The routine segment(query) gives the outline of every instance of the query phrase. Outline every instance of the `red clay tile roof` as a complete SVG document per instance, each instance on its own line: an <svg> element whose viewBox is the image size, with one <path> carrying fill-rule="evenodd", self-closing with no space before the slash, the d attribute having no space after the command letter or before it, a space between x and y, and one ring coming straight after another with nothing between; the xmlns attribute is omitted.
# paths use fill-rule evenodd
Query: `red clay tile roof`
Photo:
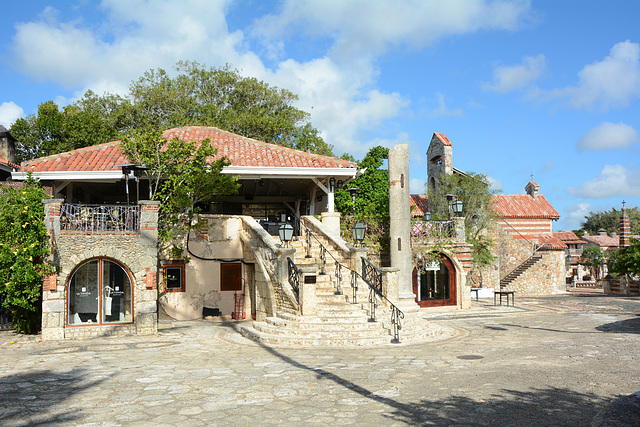
<svg viewBox="0 0 640 427"><path fill-rule="evenodd" d="M568 244L586 244L587 242L579 238L578 237L575 233L571 231L565 232L566 231L562 231L560 232L553 232L553 236L554 236L561 240L563 243Z"/></svg>
<svg viewBox="0 0 640 427"><path fill-rule="evenodd" d="M619 237L613 237L605 235L583 235L582 239L590 243L595 244L600 247L611 247L619 245Z"/></svg>
<svg viewBox="0 0 640 427"><path fill-rule="evenodd" d="M411 210L411 216L416 217L420 217L420 218L424 217L424 213L428 211L428 202L426 194L410 194L410 206L415 206L415 208Z"/></svg>
<svg viewBox="0 0 640 427"><path fill-rule="evenodd" d="M201 127L190 126L170 129L162 133L167 140L176 137L186 141L195 141L200 142L206 139L210 139L214 147L218 148L217 159L225 155L230 161L232 166L275 167L340 168L358 168L356 163L328 156L318 155L259 141L224 131L214 127ZM91 171L104 171L119 170L117 165L130 162L124 155L119 146L120 140L27 161L22 163L22 172Z"/></svg>
<svg viewBox="0 0 640 427"><path fill-rule="evenodd" d="M494 210L498 216L505 218L539 218L558 219L560 216L550 203L541 194L535 199L528 195L495 195L492 197L494 204Z"/></svg>
<svg viewBox="0 0 640 427"><path fill-rule="evenodd" d="M564 243L557 237L553 235L543 234L535 234L530 236L538 240L538 244L543 246L544 249L568 249L568 246Z"/></svg>
<svg viewBox="0 0 640 427"><path fill-rule="evenodd" d="M434 135L435 136L444 144L442 145L452 146L452 144L450 141L444 134L435 132Z"/></svg>
<svg viewBox="0 0 640 427"><path fill-rule="evenodd" d="M0 158L0 163L6 165L15 169L19 169L20 167L20 166L14 163L10 162L7 160L1 157Z"/></svg>

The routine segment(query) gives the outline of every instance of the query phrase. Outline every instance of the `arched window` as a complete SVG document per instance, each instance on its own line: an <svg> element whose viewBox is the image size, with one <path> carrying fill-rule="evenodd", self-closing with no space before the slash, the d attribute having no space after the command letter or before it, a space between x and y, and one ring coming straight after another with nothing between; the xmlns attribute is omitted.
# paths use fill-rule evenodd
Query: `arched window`
<svg viewBox="0 0 640 427"><path fill-rule="evenodd" d="M128 323L133 321L132 304L133 299L132 280L130 273L121 265L107 258L96 258L88 261L80 265L74 270L68 283L67 312L67 324L74 325Z"/></svg>

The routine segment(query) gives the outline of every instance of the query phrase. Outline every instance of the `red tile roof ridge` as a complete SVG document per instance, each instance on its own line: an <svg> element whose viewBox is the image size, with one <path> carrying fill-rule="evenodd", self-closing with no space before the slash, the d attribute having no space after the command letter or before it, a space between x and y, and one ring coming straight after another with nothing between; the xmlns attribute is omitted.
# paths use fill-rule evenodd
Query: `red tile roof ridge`
<svg viewBox="0 0 640 427"><path fill-rule="evenodd" d="M0 158L0 163L7 164L5 165L11 166L15 168L19 168L21 166L17 164L9 161L8 160L1 157Z"/></svg>
<svg viewBox="0 0 640 427"><path fill-rule="evenodd" d="M492 196L494 211L500 216L506 218L543 218L556 219L561 218L559 214L547 200L544 196L539 195L535 198L528 195L507 195L497 194Z"/></svg>
<svg viewBox="0 0 640 427"><path fill-rule="evenodd" d="M357 167L356 162L340 159L336 157L325 155L311 153L304 151L258 140L244 136L212 126L183 126L165 130L162 134L165 138L169 139L175 135L182 138L181 134L186 133L189 129L207 135L200 140L209 139L213 142L215 141L211 133L216 133L226 135L231 139L248 141L260 147L267 148L276 152L281 151L299 155L309 159L322 159L335 161L340 163L338 167ZM191 141L198 140L198 138L188 137L188 135L186 140ZM347 165L351 166L342 166L342 164Z"/></svg>
<svg viewBox="0 0 640 427"><path fill-rule="evenodd" d="M452 143L450 141L443 133L435 132L434 135L438 137L444 145L451 146L452 146Z"/></svg>

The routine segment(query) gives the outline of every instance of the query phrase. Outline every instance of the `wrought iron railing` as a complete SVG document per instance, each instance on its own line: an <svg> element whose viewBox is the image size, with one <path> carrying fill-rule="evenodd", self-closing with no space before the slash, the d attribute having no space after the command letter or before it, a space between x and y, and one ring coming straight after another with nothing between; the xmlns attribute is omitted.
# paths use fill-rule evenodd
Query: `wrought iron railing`
<svg viewBox="0 0 640 427"><path fill-rule="evenodd" d="M306 253L310 257L312 238L319 245L321 262L320 274L326 274L326 268L327 254L333 259L336 267L336 289L335 294L342 295L342 269L350 270L351 284L353 292L353 303L357 303L357 282L359 277L369 288L369 296L368 300L370 307L370 322L376 322L376 309L378 305L378 298L386 301L391 310L391 314L390 319L393 326L393 336L392 343L400 343L399 332L402 328L402 319L404 319L404 313L389 300L384 294L382 288L382 274L379 269L363 257L362 258L363 275L352 269L340 263L335 256L333 256L308 227L305 226L307 235L306 242L308 246Z"/></svg>
<svg viewBox="0 0 640 427"><path fill-rule="evenodd" d="M72 231L95 232L124 232L139 231L140 227L140 207L137 205L132 206L118 205L93 205L71 204L62 204L60 215L60 226L61 230Z"/></svg>
<svg viewBox="0 0 640 427"><path fill-rule="evenodd" d="M454 238L456 234L455 222L451 220L439 221L419 221L412 224L411 231L411 236L413 240L429 240L447 238Z"/></svg>
<svg viewBox="0 0 640 427"><path fill-rule="evenodd" d="M301 273L296 265L290 257L287 257L288 269L288 280L290 285L293 290L295 295L299 303L299 293L300 277Z"/></svg>

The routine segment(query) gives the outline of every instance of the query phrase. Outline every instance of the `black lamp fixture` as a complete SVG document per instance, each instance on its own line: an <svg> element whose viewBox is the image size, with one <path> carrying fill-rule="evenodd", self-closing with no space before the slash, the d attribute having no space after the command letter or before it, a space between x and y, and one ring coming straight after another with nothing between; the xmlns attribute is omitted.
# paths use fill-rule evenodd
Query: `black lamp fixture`
<svg viewBox="0 0 640 427"><path fill-rule="evenodd" d="M571 254L568 254L566 257L566 262L570 264L573 260L573 258Z"/></svg>
<svg viewBox="0 0 640 427"><path fill-rule="evenodd" d="M361 222L357 222L353 225L352 230L352 234L354 241L358 243L358 244L362 244L364 240L366 229L366 225Z"/></svg>
<svg viewBox="0 0 640 427"><path fill-rule="evenodd" d="M278 231L281 242L282 242L286 245L284 246L289 246L289 242L293 239L293 234L294 230L292 226L289 224L284 224L280 226Z"/></svg>
<svg viewBox="0 0 640 427"><path fill-rule="evenodd" d="M335 190L336 181L334 177L331 177L329 180L329 189L332 194Z"/></svg>
<svg viewBox="0 0 640 427"><path fill-rule="evenodd" d="M336 188L338 189L342 189L344 184L342 180L338 180L336 184Z"/></svg>
<svg viewBox="0 0 640 427"><path fill-rule="evenodd" d="M136 189L137 195L136 204L139 200L139 178L142 174L143 170L144 171L149 169L145 166L128 163L115 166L121 168L124 175L126 183L125 183L127 199L127 206L130 202L129 195L129 177L132 171L136 182Z"/></svg>
<svg viewBox="0 0 640 427"><path fill-rule="evenodd" d="M431 221L432 217L432 213L429 211L425 212L423 219L425 222Z"/></svg>
<svg viewBox="0 0 640 427"><path fill-rule="evenodd" d="M354 214L355 212L355 204L356 194L361 190L358 188L352 187L354 188L348 188L347 190L351 195L352 199L352 203Z"/></svg>
<svg viewBox="0 0 640 427"><path fill-rule="evenodd" d="M462 213L463 207L463 202L459 200L456 200L456 201L452 203L452 209L453 211L456 216Z"/></svg>

